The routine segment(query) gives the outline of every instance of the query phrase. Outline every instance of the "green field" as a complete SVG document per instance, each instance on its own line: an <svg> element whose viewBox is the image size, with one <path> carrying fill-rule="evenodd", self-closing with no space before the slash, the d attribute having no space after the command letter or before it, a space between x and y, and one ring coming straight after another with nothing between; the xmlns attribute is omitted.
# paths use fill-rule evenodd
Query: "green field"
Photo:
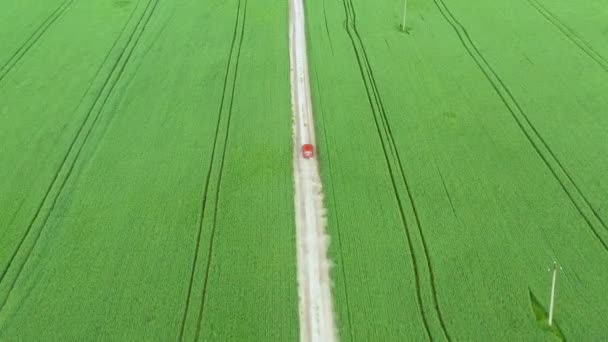
<svg viewBox="0 0 608 342"><path fill-rule="evenodd" d="M602 8L599 1L577 2L578 10L568 11L573 2L521 0L508 2L456 1L408 1L408 34L399 30L402 1L367 2L355 1L308 2L314 102L321 139L322 173L326 189L334 267L335 295L342 340L396 340L405 335L409 339L507 341L555 339L560 332L547 332L546 322L536 322L534 296L545 311L548 302L551 261L559 260L564 270L559 279L556 323L565 338L571 340L601 340L608 332L605 319L608 309L605 284L608 279L608 171L608 80L606 30L607 9L588 20L586 14Z"/></svg>
<svg viewBox="0 0 608 342"><path fill-rule="evenodd" d="M299 335L288 21L288 1L98 0L5 0L0 3L0 341L166 340L243 341L297 341ZM502 1L460 0L408 0L407 31L400 30L403 0L306 0L308 51L319 160L327 211L332 290L338 333L341 341L602 341L608 336L608 121L608 6L604 0L524 0ZM555 325L550 329L547 320L551 265L555 259L563 267L558 276Z"/></svg>
<svg viewBox="0 0 608 342"><path fill-rule="evenodd" d="M297 309L291 157L291 136L287 36L281 31L287 24L287 5L276 1L200 3L193 1L151 1L74 1L0 81L0 138L2 145L0 176L0 268L3 272L0 287L0 340L141 340L211 339L295 340L297 333ZM2 21L2 30L23 31L27 19L33 29L42 19L41 13L52 12L59 4L47 1L47 8L34 11L32 4L15 1L9 4L22 19L18 22ZM12 51L2 49L1 64L7 60Z"/></svg>

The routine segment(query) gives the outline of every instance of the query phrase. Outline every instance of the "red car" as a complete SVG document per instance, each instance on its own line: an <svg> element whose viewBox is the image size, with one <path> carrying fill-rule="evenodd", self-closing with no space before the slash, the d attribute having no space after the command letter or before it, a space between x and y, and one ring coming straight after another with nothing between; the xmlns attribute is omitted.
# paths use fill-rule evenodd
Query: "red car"
<svg viewBox="0 0 608 342"><path fill-rule="evenodd" d="M308 159L314 157L314 149L312 144L304 144L302 147L302 154L304 158Z"/></svg>

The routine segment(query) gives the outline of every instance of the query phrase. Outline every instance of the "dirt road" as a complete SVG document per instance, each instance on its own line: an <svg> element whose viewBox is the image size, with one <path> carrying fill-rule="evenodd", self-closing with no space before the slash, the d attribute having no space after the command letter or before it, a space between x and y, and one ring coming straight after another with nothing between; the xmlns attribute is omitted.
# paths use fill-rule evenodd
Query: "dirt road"
<svg viewBox="0 0 608 342"><path fill-rule="evenodd" d="M326 219L321 185L316 157L304 158L301 149L306 143L315 146L314 124L313 120L306 45L304 9L302 0L290 0L290 54L292 93L292 104L294 119L294 165L298 276L300 335L300 341L336 341L336 334L334 324L327 252L328 241L325 233Z"/></svg>

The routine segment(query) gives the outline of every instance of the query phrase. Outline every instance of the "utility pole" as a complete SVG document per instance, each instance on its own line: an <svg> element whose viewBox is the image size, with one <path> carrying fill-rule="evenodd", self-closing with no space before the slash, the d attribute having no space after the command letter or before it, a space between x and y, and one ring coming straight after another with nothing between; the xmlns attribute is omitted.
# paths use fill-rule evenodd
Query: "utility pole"
<svg viewBox="0 0 608 342"><path fill-rule="evenodd" d="M558 265L556 261L554 261L552 270L550 268L549 271L552 271L552 278L551 289L550 297L549 316L548 323L549 327L551 327L553 322L554 304L555 298L555 293L556 281L558 269L563 269Z"/></svg>
<svg viewBox="0 0 608 342"><path fill-rule="evenodd" d="M406 32L406 23L407 5L407 0L404 0L403 12L402 27L403 32Z"/></svg>

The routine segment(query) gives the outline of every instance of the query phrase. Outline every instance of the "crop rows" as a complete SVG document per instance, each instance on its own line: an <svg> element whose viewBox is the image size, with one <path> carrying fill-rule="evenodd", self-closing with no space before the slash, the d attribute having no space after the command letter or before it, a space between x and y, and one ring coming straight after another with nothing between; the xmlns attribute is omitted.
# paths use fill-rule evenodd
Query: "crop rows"
<svg viewBox="0 0 608 342"><path fill-rule="evenodd" d="M2 191L0 223L1 227L0 339L153 339L293 339L297 334L297 316L290 138L288 56L286 36L279 33L287 24L286 4L237 2L205 4L189 1L178 4L153 0L47 3L46 17L33 10L31 3L16 7L40 27L41 18L55 21L31 32L36 41L26 39L13 46L0 85ZM257 35L257 27L270 28Z"/></svg>

